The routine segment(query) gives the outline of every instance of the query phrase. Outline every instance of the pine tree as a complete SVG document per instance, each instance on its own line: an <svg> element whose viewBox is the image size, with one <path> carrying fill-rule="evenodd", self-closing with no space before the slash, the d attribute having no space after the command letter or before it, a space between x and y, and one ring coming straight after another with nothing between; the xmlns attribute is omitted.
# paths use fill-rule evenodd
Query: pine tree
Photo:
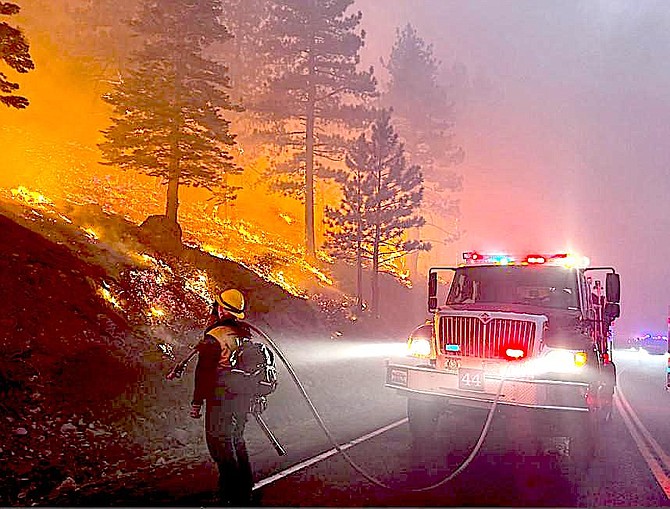
<svg viewBox="0 0 670 509"><path fill-rule="evenodd" d="M227 67L202 55L211 44L229 39L230 35L218 19L221 13L220 4L215 0L186 1L182 0L162 0L147 2L134 28L145 39L144 47L135 54L130 63L128 72L104 98L115 108L111 127L103 131L106 141L99 145L108 164L135 170L160 179L167 184L166 217L176 223L179 202L178 193L180 184L211 189L219 185L227 199L234 199L236 188L228 186L226 176L242 171L233 164L228 148L236 142L229 130L229 121L222 116L223 111L241 109L231 102L228 94L229 80Z"/></svg>
<svg viewBox="0 0 670 509"><path fill-rule="evenodd" d="M30 54L28 41L20 29L11 26L6 22L0 22L0 58L11 68L20 73L25 73L31 70L35 67ZM7 106L19 109L26 108L29 104L29 99L18 95L14 95L14 92L19 89L19 84L10 81L5 73L0 72L0 101ZM20 7L14 3L4 2L0 2L0 15L5 16L15 15L20 11Z"/></svg>
<svg viewBox="0 0 670 509"><path fill-rule="evenodd" d="M354 0L274 0L269 20L265 48L271 54L275 55L274 77L269 84L266 99L258 104L259 109L281 124L279 143L293 151L293 158L285 164L272 169L274 189L284 194L305 201L305 243L307 257L313 257L315 253L314 186L316 177L329 175L324 161L340 159L344 142L338 133L362 124L370 114L360 105L362 100L376 95L376 82L371 68L367 71L358 71L360 49L364 43L364 32L358 31L362 13L345 14Z"/></svg>
<svg viewBox="0 0 670 509"><path fill-rule="evenodd" d="M105 76L112 75L117 72L123 72L126 61L141 42L137 37L133 37L132 20L139 10L141 5L141 0L97 0L93 2L84 3L78 2L70 7L73 26L70 34L65 34L68 46L73 55L89 58L101 67Z"/></svg>
<svg viewBox="0 0 670 509"><path fill-rule="evenodd" d="M382 110L372 125L369 139L363 132L353 145L347 156L346 161L349 171L343 178L343 199L339 209L325 208L329 226L327 233L326 249L336 258L355 265L357 276L357 302L362 306L362 276L364 267L370 267L372 276L371 306L374 314L379 311L379 273L397 258L419 250L430 250L431 244L418 240L407 240L407 231L411 228L422 226L425 221L416 212L421 203L423 194L422 176L420 166L408 164L404 152L404 148L393 128L388 110Z"/></svg>
<svg viewBox="0 0 670 509"><path fill-rule="evenodd" d="M222 56L231 67L231 77L235 91L247 110L251 109L254 99L260 94L265 82L268 78L265 74L269 72L272 56L269 51L266 31L268 28L271 4L270 0L221 0L223 11L222 21L233 37L220 48Z"/></svg>
<svg viewBox="0 0 670 509"><path fill-rule="evenodd" d="M398 131L405 144L408 157L422 168L425 180L424 214L435 217L433 223L446 220L456 221L458 216L458 202L452 195L461 189L462 179L452 168L464 159L463 149L456 145L454 138L454 110L447 91L439 82L438 76L440 65L433 53L433 47L423 40L412 25L408 24L401 30L397 30L396 39L386 66L391 78L382 102L392 108L398 120ZM440 229L446 234L443 242L450 242L459 237L452 224ZM416 272L418 253L412 259L412 273Z"/></svg>

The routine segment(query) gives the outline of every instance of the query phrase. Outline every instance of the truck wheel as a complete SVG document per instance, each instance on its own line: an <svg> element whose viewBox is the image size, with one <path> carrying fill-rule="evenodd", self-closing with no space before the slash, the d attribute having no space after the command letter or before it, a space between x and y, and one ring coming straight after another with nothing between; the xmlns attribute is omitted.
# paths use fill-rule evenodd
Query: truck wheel
<svg viewBox="0 0 670 509"><path fill-rule="evenodd" d="M425 444L430 442L434 436L437 427L439 415L439 409L434 402L412 398L408 398L408 404L407 409L410 433L414 444Z"/></svg>

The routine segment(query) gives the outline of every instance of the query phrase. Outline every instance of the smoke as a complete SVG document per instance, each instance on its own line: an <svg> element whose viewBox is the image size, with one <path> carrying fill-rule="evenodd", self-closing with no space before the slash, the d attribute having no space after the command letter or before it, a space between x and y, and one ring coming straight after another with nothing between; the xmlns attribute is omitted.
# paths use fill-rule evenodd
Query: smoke
<svg viewBox="0 0 670 509"><path fill-rule="evenodd" d="M367 33L366 59L379 68L377 55L388 56L396 27L411 22L426 41L431 43L448 79L448 71L458 64L465 70L466 93L453 97L460 101L455 132L466 153L466 162L457 168L465 176L461 203L463 237L444 253L446 263L456 262L460 251L478 250L551 252L569 249L590 257L593 265L615 265L622 277L622 318L614 324L620 336L644 330L664 333L670 296L665 284L670 273L664 261L670 256L668 198L668 148L670 101L666 92L670 69L666 57L670 48L670 5L661 1L572 1L568 2L423 0L420 4L407 0L389 0L381 10L374 0L357 0Z"/></svg>
<svg viewBox="0 0 670 509"><path fill-rule="evenodd" d="M456 263L462 251L477 250L551 252L571 250L590 257L594 265L614 265L622 273L622 318L615 324L621 335L664 331L670 296L664 285L670 274L664 261L670 257L667 162L669 158L670 106L667 90L670 67L666 60L670 49L670 5L660 0L623 1L615 0L557 2L460 0L385 0L383 9L377 0L356 0L354 8L361 9L367 37L362 63L374 65L382 84L386 78L379 59L388 58L397 28L411 22L442 62L442 77L456 106L455 141L465 149L466 161L455 169L465 177L461 195L461 238L452 244L433 248L444 264ZM36 70L14 77L31 103L27 110L0 109L0 187L13 188L23 185L54 200L66 193L72 201L79 190L107 183L97 197L110 194L133 222L162 211L164 191L159 182L128 174L128 187L111 168L98 166L100 130L108 126L110 110L100 97L111 84L100 77L110 74L102 68L97 78L79 63L66 57L56 38L47 36L51 24L64 22L53 13L42 11L46 2L26 2L19 23L29 39ZM264 163L259 160L256 165L245 162L244 188L237 201L215 210L207 190L183 190L183 203L205 203L184 211L195 228L202 228L197 217L242 220L265 233L273 231L296 246L303 242L302 204L268 194L263 175ZM317 209L334 199L324 188L317 197ZM72 185L78 178L88 185ZM81 195L82 204L92 197ZM149 190L144 196L137 189Z"/></svg>

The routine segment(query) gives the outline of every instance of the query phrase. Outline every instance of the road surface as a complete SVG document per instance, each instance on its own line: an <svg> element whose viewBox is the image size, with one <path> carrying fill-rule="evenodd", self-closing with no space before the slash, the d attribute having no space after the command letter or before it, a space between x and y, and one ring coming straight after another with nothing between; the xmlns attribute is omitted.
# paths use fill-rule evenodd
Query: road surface
<svg viewBox="0 0 670 509"><path fill-rule="evenodd" d="M589 507L594 506L645 507L670 506L670 435L666 432L670 413L670 394L665 390L666 356L616 350L614 357L618 367L619 383L614 419L609 423L596 461L583 471L574 466L558 441L554 447L533 455L516 447L531 430L519 424L518 417L495 416L481 449L463 471L449 482L441 482L462 464L478 440L487 415L484 410L454 415L440 421L437 441L427 450L418 452L411 447L404 399L383 386L383 364L382 353L345 359L332 354L330 366L322 368L324 378L306 387L336 440L343 445L348 458L335 451L304 405L299 413L292 407L290 426L285 426L270 412L266 417L289 453L279 458L252 421L249 425L249 444L257 481L254 493L260 506L538 506ZM115 505L214 506L215 467L204 457L170 470L157 468L154 478L127 479L123 487L113 484L83 494L71 503L78 505ZM429 491L422 488L442 483ZM293 352L300 366L299 352ZM346 376L334 376L344 371Z"/></svg>

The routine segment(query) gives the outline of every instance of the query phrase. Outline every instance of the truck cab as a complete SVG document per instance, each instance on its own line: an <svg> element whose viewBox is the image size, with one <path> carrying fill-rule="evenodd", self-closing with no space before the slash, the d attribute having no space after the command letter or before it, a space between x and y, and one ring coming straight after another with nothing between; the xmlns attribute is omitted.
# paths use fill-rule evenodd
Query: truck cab
<svg viewBox="0 0 670 509"><path fill-rule="evenodd" d="M611 359L610 325L619 315L620 287L619 276L612 267L588 267L588 259L565 254L515 256L464 253L464 262L454 267L432 267L428 276L428 310L431 317L411 332L408 342L409 355L401 361L388 361L386 386L408 397L408 416L414 441L428 440L441 414L447 409L453 412L465 407L513 407L523 412L540 413L552 421L555 413L577 417L581 424L577 434L594 444L600 424L610 418L617 371Z"/></svg>

